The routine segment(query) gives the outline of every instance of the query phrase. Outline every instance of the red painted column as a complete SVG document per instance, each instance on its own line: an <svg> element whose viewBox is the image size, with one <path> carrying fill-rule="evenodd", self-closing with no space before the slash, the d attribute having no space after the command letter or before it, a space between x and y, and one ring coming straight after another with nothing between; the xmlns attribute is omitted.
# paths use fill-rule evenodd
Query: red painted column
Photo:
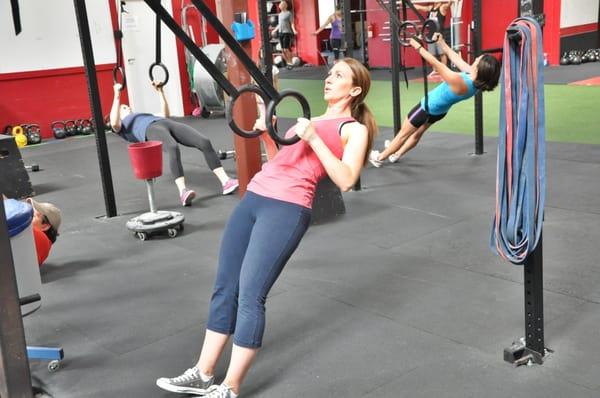
<svg viewBox="0 0 600 398"><path fill-rule="evenodd" d="M298 33L296 39L296 43L298 50L298 55L304 62L316 65L320 65L320 58L319 54L320 48L317 36L313 36L313 32L318 28L318 4L317 0L293 0L293 9L295 20L295 26Z"/></svg>
<svg viewBox="0 0 600 398"><path fill-rule="evenodd" d="M544 0L544 13L546 17L546 21L544 29L544 36L543 38L544 50L548 55L548 60L551 65L558 65L560 56L560 26L561 4L561 0Z"/></svg>

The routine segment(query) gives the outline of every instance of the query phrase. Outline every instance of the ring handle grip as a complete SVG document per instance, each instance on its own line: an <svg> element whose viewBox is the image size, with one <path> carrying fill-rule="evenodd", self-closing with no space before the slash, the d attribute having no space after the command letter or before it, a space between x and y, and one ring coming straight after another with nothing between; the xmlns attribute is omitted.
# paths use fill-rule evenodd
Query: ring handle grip
<svg viewBox="0 0 600 398"><path fill-rule="evenodd" d="M229 126L235 134L245 138L255 138L261 135L264 131L258 130L246 131L239 127L236 123L233 116L233 110L235 101L243 94L249 92L253 93L260 96L265 103L269 102L269 98L266 94L261 88L257 86L252 84L241 86L234 95L230 96L230 100L227 104L225 111L226 115L225 115Z"/></svg>
<svg viewBox="0 0 600 398"><path fill-rule="evenodd" d="M118 90L121 91L126 87L126 80L124 68L121 66L114 66L112 72L113 79L113 83L116 84L118 83L121 84L121 88ZM119 79L119 74L123 80L119 81Z"/></svg>
<svg viewBox="0 0 600 398"><path fill-rule="evenodd" d="M169 72L166 66L161 62L155 62L150 65L149 70L149 75L151 82L155 82L154 73L155 67L160 67L164 72L165 76L164 81L160 82L155 86L158 88L165 86L169 80Z"/></svg>
<svg viewBox="0 0 600 398"><path fill-rule="evenodd" d="M296 91L288 89L280 90L279 97L272 99L269 103L266 110L266 124L269 135L277 142L282 145L290 145L299 141L300 137L294 134L294 135L286 138L279 135L273 123L273 119L277 105L286 97L293 97L299 102L302 108L304 118L309 119L311 118L310 107L305 97L300 93Z"/></svg>

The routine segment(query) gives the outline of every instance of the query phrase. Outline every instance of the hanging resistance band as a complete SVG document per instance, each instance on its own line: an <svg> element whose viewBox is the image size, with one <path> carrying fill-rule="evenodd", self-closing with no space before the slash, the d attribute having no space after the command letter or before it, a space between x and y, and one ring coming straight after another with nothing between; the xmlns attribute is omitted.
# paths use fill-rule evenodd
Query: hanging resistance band
<svg viewBox="0 0 600 398"><path fill-rule="evenodd" d="M162 87L168 83L169 77L169 73L167 68L161 61L161 21L160 17L156 14L155 37L155 62L150 65L149 70L149 76L152 83L157 81L154 75L154 68L158 66L163 70L164 74L164 80L157 82L157 87Z"/></svg>
<svg viewBox="0 0 600 398"><path fill-rule="evenodd" d="M121 86L119 91L122 91L126 86L126 80L124 68L123 64L122 41L123 36L122 27L122 19L123 13L126 13L125 6L125 2L121 0L120 4L119 15L119 21L118 30L114 32L116 43L116 49L117 53L116 62L112 72L113 78L113 83L115 84L119 83ZM120 74L121 81L119 81L119 76Z"/></svg>
<svg viewBox="0 0 600 398"><path fill-rule="evenodd" d="M543 74L542 38L539 24L533 18L518 18L509 25L505 36L503 50L503 67L497 166L496 197L496 210L491 234L490 245L494 252L515 264L522 264L530 253L534 250L541 236L545 197L545 120Z"/></svg>

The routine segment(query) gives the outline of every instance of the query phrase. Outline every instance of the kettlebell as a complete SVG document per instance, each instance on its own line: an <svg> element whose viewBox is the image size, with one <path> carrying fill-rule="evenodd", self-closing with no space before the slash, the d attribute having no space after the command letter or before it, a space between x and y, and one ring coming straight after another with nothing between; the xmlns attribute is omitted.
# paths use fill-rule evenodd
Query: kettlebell
<svg viewBox="0 0 600 398"><path fill-rule="evenodd" d="M65 126L65 122L61 121L56 121L51 124L51 128L53 132L54 137L57 139L64 139L66 136Z"/></svg>
<svg viewBox="0 0 600 398"><path fill-rule="evenodd" d="M29 124L25 130L25 135L27 139L29 145L34 145L38 144L42 142L41 131L40 126L36 124Z"/></svg>
<svg viewBox="0 0 600 398"><path fill-rule="evenodd" d="M78 130L76 124L74 120L66 120L64 123L64 127L66 135L67 136L73 136L77 135Z"/></svg>
<svg viewBox="0 0 600 398"><path fill-rule="evenodd" d="M24 133L22 126L17 125L19 126L14 126L12 130L12 134L14 137L18 148L26 147L27 143L27 138Z"/></svg>
<svg viewBox="0 0 600 398"><path fill-rule="evenodd" d="M78 133L81 135L90 135L92 132L92 125L89 119L78 119L76 122Z"/></svg>

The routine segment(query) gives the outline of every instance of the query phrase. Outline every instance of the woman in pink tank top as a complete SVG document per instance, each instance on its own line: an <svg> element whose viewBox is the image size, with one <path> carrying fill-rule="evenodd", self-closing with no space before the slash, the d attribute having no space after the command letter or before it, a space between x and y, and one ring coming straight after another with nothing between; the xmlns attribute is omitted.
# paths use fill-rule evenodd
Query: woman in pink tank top
<svg viewBox="0 0 600 398"><path fill-rule="evenodd" d="M369 71L355 59L343 59L335 64L325 80L324 97L328 107L324 114L311 120L300 118L287 134L296 134L302 139L298 143L282 148L253 178L244 197L234 210L226 226L220 249L218 270L210 307L203 347L197 364L178 377L157 379L157 385L167 391L203 395L208 398L233 398L238 396L242 382L262 342L265 325L265 303L268 293L301 240L310 223L312 199L318 182L327 176L344 191L350 190L355 184L366 161L377 129L374 118L364 101L370 87ZM230 337L234 339L229 367L222 384L214 384L214 371L216 364ZM264 128L264 120L257 120L255 128Z"/></svg>

